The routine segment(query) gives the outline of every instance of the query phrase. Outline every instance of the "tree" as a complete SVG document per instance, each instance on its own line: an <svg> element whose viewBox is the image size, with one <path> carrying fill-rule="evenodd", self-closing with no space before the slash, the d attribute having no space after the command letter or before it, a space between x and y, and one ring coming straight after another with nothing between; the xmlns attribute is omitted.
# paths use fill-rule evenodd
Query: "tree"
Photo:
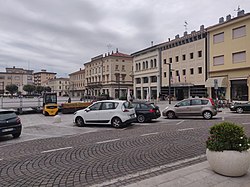
<svg viewBox="0 0 250 187"><path fill-rule="evenodd" d="M44 91L45 90L47 92L51 92L51 89L49 86L45 87Z"/></svg>
<svg viewBox="0 0 250 187"><path fill-rule="evenodd" d="M31 85L27 84L29 85L24 85L23 88L24 91L28 92L29 95L36 90L36 87L33 85Z"/></svg>
<svg viewBox="0 0 250 187"><path fill-rule="evenodd" d="M14 84L9 84L11 85L6 85L6 88L5 88L11 95L12 97L15 92L16 94L18 90L18 86Z"/></svg>
<svg viewBox="0 0 250 187"><path fill-rule="evenodd" d="M39 95L40 94L45 90L45 87L41 86L37 85L39 86L36 86L36 91Z"/></svg>

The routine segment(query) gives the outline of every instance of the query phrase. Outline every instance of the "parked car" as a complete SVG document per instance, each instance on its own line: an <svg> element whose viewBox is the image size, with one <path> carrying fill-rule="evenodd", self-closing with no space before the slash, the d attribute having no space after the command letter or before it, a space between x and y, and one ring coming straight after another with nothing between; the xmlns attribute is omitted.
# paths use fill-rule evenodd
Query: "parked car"
<svg viewBox="0 0 250 187"><path fill-rule="evenodd" d="M250 111L250 102L245 102L247 103L232 103L230 107L231 112L232 111L236 111L237 113L241 113L249 111L248 112Z"/></svg>
<svg viewBox="0 0 250 187"><path fill-rule="evenodd" d="M0 109L0 136L2 136L11 134L14 138L18 138L21 134L22 128L21 120L20 119L16 114L14 111L7 110L3 109Z"/></svg>
<svg viewBox="0 0 250 187"><path fill-rule="evenodd" d="M165 116L170 119L175 118L181 116L204 116L202 117L206 119L210 119L214 116L217 115L217 109L213 99L203 98L188 98L190 99L185 99L177 103L176 105L167 107L163 110L162 115Z"/></svg>
<svg viewBox="0 0 250 187"><path fill-rule="evenodd" d="M152 119L156 119L160 117L161 115L160 111L158 106L151 102L139 101L133 101L132 104L134 106L137 118L137 122L142 123L147 121L151 121Z"/></svg>
<svg viewBox="0 0 250 187"><path fill-rule="evenodd" d="M131 124L132 122L136 122L136 117L135 110L133 106L130 102L126 101L116 100L105 100L101 101L98 101L90 105L90 106L85 109L80 110L74 113L74 123L78 126L83 126L86 124L109 124L116 128L118 128L125 124Z"/></svg>

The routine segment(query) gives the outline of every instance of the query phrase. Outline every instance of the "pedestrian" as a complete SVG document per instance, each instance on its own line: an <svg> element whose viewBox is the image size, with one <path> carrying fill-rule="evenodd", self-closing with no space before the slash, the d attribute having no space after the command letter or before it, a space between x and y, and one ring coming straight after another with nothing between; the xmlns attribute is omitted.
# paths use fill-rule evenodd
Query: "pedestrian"
<svg viewBox="0 0 250 187"><path fill-rule="evenodd" d="M68 101L68 103L71 103L71 98L69 96Z"/></svg>

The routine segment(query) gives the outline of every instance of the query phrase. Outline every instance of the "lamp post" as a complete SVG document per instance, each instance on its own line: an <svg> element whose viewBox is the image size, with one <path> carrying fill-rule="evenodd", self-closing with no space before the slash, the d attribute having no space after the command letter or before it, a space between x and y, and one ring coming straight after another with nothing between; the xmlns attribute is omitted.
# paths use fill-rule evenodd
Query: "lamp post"
<svg viewBox="0 0 250 187"><path fill-rule="evenodd" d="M166 63L169 67L169 104L171 104L171 63Z"/></svg>

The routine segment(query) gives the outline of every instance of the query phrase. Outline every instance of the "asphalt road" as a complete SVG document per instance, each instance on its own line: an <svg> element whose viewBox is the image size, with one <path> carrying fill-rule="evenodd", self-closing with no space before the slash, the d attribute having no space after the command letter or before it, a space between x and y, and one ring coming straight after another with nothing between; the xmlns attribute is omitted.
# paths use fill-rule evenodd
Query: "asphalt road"
<svg viewBox="0 0 250 187"><path fill-rule="evenodd" d="M207 138L209 127L216 123L223 121L231 121L242 124L245 128L248 135L250 135L250 114L236 114L225 110L211 120L204 120L200 117L194 118L185 118L169 120L162 117L152 123L136 124L120 129L115 129L108 126L97 126L77 127L72 124L72 115L61 115L62 123L54 123L54 118L44 116L40 114L21 116L24 127L23 132L20 138L13 140L11 136L4 137L0 137L0 182L1 186L107 186L122 186L169 171L205 160L205 142Z"/></svg>

